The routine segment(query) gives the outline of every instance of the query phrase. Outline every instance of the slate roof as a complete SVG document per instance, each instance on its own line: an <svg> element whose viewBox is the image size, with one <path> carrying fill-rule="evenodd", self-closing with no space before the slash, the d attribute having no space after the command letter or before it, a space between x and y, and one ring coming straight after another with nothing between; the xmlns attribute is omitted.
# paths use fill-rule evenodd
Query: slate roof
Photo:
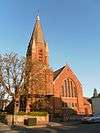
<svg viewBox="0 0 100 133"><path fill-rule="evenodd" d="M64 65L63 67L62 67L57 70L53 72L53 79L54 81L57 77L65 67Z"/></svg>

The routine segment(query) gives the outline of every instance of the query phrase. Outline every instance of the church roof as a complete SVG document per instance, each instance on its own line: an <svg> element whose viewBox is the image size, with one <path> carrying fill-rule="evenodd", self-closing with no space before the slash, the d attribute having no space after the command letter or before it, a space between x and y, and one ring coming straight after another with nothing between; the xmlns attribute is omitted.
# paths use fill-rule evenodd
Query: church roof
<svg viewBox="0 0 100 133"><path fill-rule="evenodd" d="M39 15L37 15L35 24L33 32L31 38L32 40L33 38L38 42L44 42L44 37L42 27L40 20L40 19Z"/></svg>
<svg viewBox="0 0 100 133"><path fill-rule="evenodd" d="M62 71L65 67L66 66L64 66L60 68L53 73L53 79L54 81L57 77Z"/></svg>

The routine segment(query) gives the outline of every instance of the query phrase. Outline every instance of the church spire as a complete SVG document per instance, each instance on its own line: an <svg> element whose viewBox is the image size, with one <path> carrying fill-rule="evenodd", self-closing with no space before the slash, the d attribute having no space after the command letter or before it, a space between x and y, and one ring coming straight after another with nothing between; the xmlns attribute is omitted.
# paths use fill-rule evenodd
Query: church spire
<svg viewBox="0 0 100 133"><path fill-rule="evenodd" d="M36 42L40 42L44 43L44 37L42 27L40 20L40 18L39 13L36 17L36 20L34 29L32 34L32 38L35 39Z"/></svg>
<svg viewBox="0 0 100 133"><path fill-rule="evenodd" d="M27 52L27 57L29 57L33 60L37 60L40 61L45 64L48 65L48 46L45 40L44 39L43 31L42 28L40 20L39 13L36 17L36 20L33 32L32 33L32 34L29 44Z"/></svg>

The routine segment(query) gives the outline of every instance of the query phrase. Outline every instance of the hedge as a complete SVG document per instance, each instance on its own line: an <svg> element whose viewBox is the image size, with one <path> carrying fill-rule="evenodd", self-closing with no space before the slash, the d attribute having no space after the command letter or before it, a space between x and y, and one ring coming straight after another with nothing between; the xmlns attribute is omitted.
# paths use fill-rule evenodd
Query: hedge
<svg viewBox="0 0 100 133"><path fill-rule="evenodd" d="M25 115L38 116L47 116L48 112L42 111L44 112L38 111L37 111L26 113L21 111L16 114L18 115Z"/></svg>
<svg viewBox="0 0 100 133"><path fill-rule="evenodd" d="M28 115L35 116L47 116L48 113L46 112L37 112L33 111L35 112L29 112Z"/></svg>
<svg viewBox="0 0 100 133"><path fill-rule="evenodd" d="M21 111L16 114L18 115L26 115L26 112Z"/></svg>

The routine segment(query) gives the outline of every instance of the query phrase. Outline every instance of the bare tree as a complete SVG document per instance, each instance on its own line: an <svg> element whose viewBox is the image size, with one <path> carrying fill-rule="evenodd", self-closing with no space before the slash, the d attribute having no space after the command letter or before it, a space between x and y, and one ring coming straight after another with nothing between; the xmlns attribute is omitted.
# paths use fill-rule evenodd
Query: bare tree
<svg viewBox="0 0 100 133"><path fill-rule="evenodd" d="M24 81L24 77L25 73L24 72L25 68L24 70L25 66L25 59L23 58L18 57L18 55L14 53L7 54L7 53L3 55L0 55L0 84L4 89L10 96L14 97L15 91L17 95L17 93L19 93L22 87Z"/></svg>
<svg viewBox="0 0 100 133"><path fill-rule="evenodd" d="M5 103L3 103L7 100L5 98L6 92L5 91L1 86L0 89L0 110L3 110L4 108Z"/></svg>
<svg viewBox="0 0 100 133"><path fill-rule="evenodd" d="M1 86L10 97L11 95L14 100L15 98L15 111L17 106L18 108L18 106L20 99L20 94L25 95L28 97L31 93L32 98L35 99L33 98L37 95L41 97L52 93L53 85L53 74L52 69L49 68L49 66L47 66L41 62L36 60L32 61L31 59L20 58L17 54L13 53L8 54L0 55L0 84ZM43 100L42 98L41 100Z"/></svg>
<svg viewBox="0 0 100 133"><path fill-rule="evenodd" d="M0 87L0 100L3 100L5 96L6 93L4 89L3 91Z"/></svg>

